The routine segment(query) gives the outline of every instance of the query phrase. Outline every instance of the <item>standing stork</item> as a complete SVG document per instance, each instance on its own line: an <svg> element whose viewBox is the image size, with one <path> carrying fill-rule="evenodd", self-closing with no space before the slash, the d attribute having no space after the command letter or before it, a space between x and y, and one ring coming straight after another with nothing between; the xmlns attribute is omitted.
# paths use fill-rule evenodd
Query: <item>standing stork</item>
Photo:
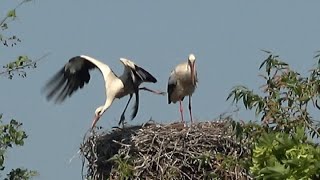
<svg viewBox="0 0 320 180"><path fill-rule="evenodd" d="M163 94L163 92L159 92L145 87L138 88L144 82L148 82L157 83L157 79L148 72L131 61L122 57L120 60L124 66L124 71L122 75L118 77L110 68L109 66L98 60L85 55L80 55L72 58L67 62L61 70L48 81L44 88L47 92L47 100L54 99L56 103L62 103L67 97L72 95L75 91L84 87L84 85L88 83L90 79L90 75L89 71L93 69L99 69L104 79L106 97L105 104L99 107L95 111L95 116L93 120L91 128L93 128L106 110L108 109L116 98L119 99L127 95L131 95L120 118L119 125L124 122L124 115L128 105L134 93L135 94L136 100L131 117L131 120L135 118L137 114L139 105L139 90L144 90L159 94Z"/></svg>
<svg viewBox="0 0 320 180"><path fill-rule="evenodd" d="M191 101L191 97L194 92L197 85L198 80L197 77L197 72L195 67L195 63L196 57L192 54L190 54L187 62L184 62L176 66L174 70L171 73L168 82L167 90L168 94L168 104L172 103L170 102L176 103L178 100L180 104L180 108L181 120L184 123L182 102L185 96L189 96L189 111L191 123L193 122L192 117Z"/></svg>

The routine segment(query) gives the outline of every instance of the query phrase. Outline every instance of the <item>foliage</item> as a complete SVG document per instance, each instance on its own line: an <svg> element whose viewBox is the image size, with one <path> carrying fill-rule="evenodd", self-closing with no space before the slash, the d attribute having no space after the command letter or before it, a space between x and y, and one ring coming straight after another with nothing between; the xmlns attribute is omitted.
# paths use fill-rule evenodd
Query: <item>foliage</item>
<svg viewBox="0 0 320 180"><path fill-rule="evenodd" d="M8 175L7 173L7 178L3 179L6 180L27 180L32 178L33 177L38 175L39 174L35 171L31 171L27 169L15 168L17 169L12 169L10 173Z"/></svg>
<svg viewBox="0 0 320 180"><path fill-rule="evenodd" d="M258 140L255 144L253 151L253 155L252 159L253 165L250 169L257 179L320 179L320 147L316 146L311 143L306 142L307 137L304 132L305 132L303 127L299 126L299 127L294 128L294 132L291 137L288 133L278 132L268 133L264 133Z"/></svg>
<svg viewBox="0 0 320 180"><path fill-rule="evenodd" d="M26 74L25 69L28 68L36 68L38 60L34 61L29 58L28 56L24 55L20 55L15 59L3 66L2 67L4 70L0 72L0 75L7 75L9 79L12 79L15 73L19 75L18 76L22 77L26 77ZM5 34L9 27L9 24L16 19L17 16L16 11L20 6L28 2L33 1L31 0L23 0L13 9L9 10L6 15L1 21L0 19L0 42L6 47L12 47L16 45L17 45L17 43L21 42L20 38L17 37L17 35L5 35Z"/></svg>
<svg viewBox="0 0 320 180"><path fill-rule="evenodd" d="M2 113L0 116L0 170L2 173L5 169L5 156L8 150L16 146L24 146L24 141L27 137L25 131L21 130L22 123L19 122L13 119L6 125L2 120ZM15 35L7 36L5 34L9 27L10 22L12 22L17 16L16 11L18 7L27 2L32 0L23 0L13 9L8 11L6 15L0 22L0 42L6 47L12 47L22 41ZM22 77L26 77L25 68L35 68L37 61L33 61L28 58L28 56L23 55L16 57L18 58L2 67L5 70L0 72L0 75L8 75L8 79L12 79L15 73ZM25 180L29 179L34 176L37 175L37 171L33 171L23 168L17 168L11 170L6 176L3 180Z"/></svg>
<svg viewBox="0 0 320 180"><path fill-rule="evenodd" d="M312 69L309 77L303 77L297 72L290 69L289 65L279 60L278 57L273 55L268 52L270 54L266 60L261 64L260 69L265 68L266 75L260 75L266 82L266 84L262 86L262 89L264 96L257 94L243 86L237 86L232 90L227 99L233 98L233 102L238 103L241 99L246 109L255 109L256 115L262 115L261 119L262 125L282 132L290 133L292 128L298 125L302 125L308 128L312 137L320 137L320 126L314 121L310 115L309 107L312 106L318 109L317 100L320 94L320 65L314 69Z"/></svg>
<svg viewBox="0 0 320 180"><path fill-rule="evenodd" d="M24 141L27 137L25 131L21 130L22 123L20 123L13 119L7 124L3 124L2 120L2 115L0 115L0 169L2 172L5 168L4 164L5 162L5 155L8 148L13 148L15 144L17 146L22 146L24 145ZM30 177L35 175L37 173L34 171L30 171L26 169L16 168L18 169L12 169L7 178L5 179L16 179L14 178L23 179L29 179Z"/></svg>
<svg viewBox="0 0 320 180"><path fill-rule="evenodd" d="M130 177L133 177L134 167L132 164L134 164L131 162L132 160L133 159L128 156L126 156L122 157L121 155L117 154L116 154L107 161L111 161L115 163L116 170L119 174L119 178L122 180L123 179L130 179Z"/></svg>
<svg viewBox="0 0 320 180"><path fill-rule="evenodd" d="M255 110L256 117L261 117L261 123L256 123L250 122L246 124L238 125L240 123L236 123L232 126L236 129L236 136L241 139L245 137L251 139L252 157L252 161L248 162L247 166L255 177L259 179L310 179L319 178L320 166L320 147L312 141L308 141L308 136L313 140L319 140L320 134L320 124L311 117L310 112L312 109L319 110L318 100L320 93L320 58L318 64L315 68L310 70L309 76L304 77L299 73L291 69L288 64L280 60L278 56L273 55L267 51L268 55L267 59L262 62L259 69L264 69L264 74L260 75L266 82L262 87L262 95L256 93L244 86L237 86L233 88L227 99L232 99L234 103L242 103L246 109ZM316 58L320 57L318 54Z"/></svg>
<svg viewBox="0 0 320 180"><path fill-rule="evenodd" d="M9 79L12 79L14 75L14 73L18 73L19 76L24 78L27 75L24 69L27 68L36 68L36 62L29 59L28 56L18 56L18 58L12 62L11 62L4 66L2 67L6 69L4 72L0 72L0 74L7 74Z"/></svg>
<svg viewBox="0 0 320 180"><path fill-rule="evenodd" d="M16 45L17 42L20 42L20 40L16 35L12 35L8 37L3 34L4 31L9 29L9 24L16 19L17 16L16 11L20 6L28 2L33 1L31 0L22 0L16 7L8 11L6 15L0 22L0 28L2 32L0 35L0 41L4 44L2 45L8 46L12 46Z"/></svg>

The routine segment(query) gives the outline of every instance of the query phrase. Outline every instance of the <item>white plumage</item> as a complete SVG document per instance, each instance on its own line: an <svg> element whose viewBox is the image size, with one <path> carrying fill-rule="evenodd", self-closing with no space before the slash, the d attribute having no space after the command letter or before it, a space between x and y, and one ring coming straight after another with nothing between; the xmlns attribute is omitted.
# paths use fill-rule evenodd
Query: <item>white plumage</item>
<svg viewBox="0 0 320 180"><path fill-rule="evenodd" d="M103 76L105 85L106 99L105 104L97 108L95 112L95 117L91 125L92 129L103 114L111 105L116 98L120 99L125 96L129 95L130 97L122 114L119 123L123 123L124 119L125 119L124 114L133 95L135 93L136 100L131 118L132 120L137 115L139 103L139 90L145 90L159 94L163 94L162 92L158 92L144 87L140 88L139 86L144 82L150 82L155 83L158 81L151 74L128 59L120 58L120 60L124 66L124 71L122 75L118 77L110 68L109 66L98 60L88 56L82 55L71 58L58 73L49 80L45 86L45 90L47 91L47 100L54 99L56 103L62 103L67 97L72 95L75 91L84 87L84 85L88 83L90 79L90 75L89 71L96 68L99 69Z"/></svg>
<svg viewBox="0 0 320 180"><path fill-rule="evenodd" d="M196 59L194 55L190 54L188 58L187 62L184 62L176 66L174 70L171 73L168 82L167 93L168 91L168 103L170 104L171 102L176 103L178 100L180 104L181 121L184 122L183 113L182 102L185 96L189 96L189 107L190 119L192 123L191 97L195 90L197 86L198 79L197 77L197 73L195 65L195 61Z"/></svg>

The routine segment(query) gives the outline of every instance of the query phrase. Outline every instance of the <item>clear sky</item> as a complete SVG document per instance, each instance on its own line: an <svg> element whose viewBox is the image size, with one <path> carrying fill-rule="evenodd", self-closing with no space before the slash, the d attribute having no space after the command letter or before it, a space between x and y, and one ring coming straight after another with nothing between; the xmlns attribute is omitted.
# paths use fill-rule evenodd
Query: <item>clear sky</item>
<svg viewBox="0 0 320 180"><path fill-rule="evenodd" d="M84 54L97 58L109 65L117 74L121 74L124 66L118 61L120 57L129 58L152 73L159 81L155 84L144 84L151 88L166 90L168 76L175 65L186 60L189 53L194 53L197 59L199 85L193 97L193 111L195 119L201 121L214 119L222 113L232 109L231 102L224 101L232 87L241 84L256 90L262 82L258 77L258 67L266 55L261 49L271 50L300 72L307 72L316 61L313 57L320 48L320 16L319 11L320 1L277 0L261 1L246 0L222 1L193 1L189 0L179 1L110 1L102 0L92 1L84 0L70 1L36 0L25 5L18 10L18 19L10 25L10 32L17 34L23 42L13 48L1 47L1 64L5 64L18 55L24 54L37 58L49 52L50 56L40 63L37 69L30 71L26 79L16 78L12 81L1 77L1 111L6 119L14 118L24 123L24 128L29 136L24 146L9 152L7 157L9 168L22 166L39 171L40 175L36 179L52 180L63 179L81 179L81 160L77 153L84 134L90 126L96 108L104 103L105 96L102 78L98 71L92 74L90 83L82 90L78 91L60 106L47 101L41 93L41 89L47 80L55 73L73 56ZM153 95L147 92L140 92L140 107L137 117L129 124L139 124L147 121L151 117L158 122L167 123L179 120L178 104L167 104L167 97ZM97 124L107 129L116 125L128 98L116 101ZM0 12L2 17L17 1L1 1ZM244 112L239 114L237 118L248 119L255 118ZM187 101L185 100L186 112L185 116L188 121ZM75 159L68 161L75 155Z"/></svg>

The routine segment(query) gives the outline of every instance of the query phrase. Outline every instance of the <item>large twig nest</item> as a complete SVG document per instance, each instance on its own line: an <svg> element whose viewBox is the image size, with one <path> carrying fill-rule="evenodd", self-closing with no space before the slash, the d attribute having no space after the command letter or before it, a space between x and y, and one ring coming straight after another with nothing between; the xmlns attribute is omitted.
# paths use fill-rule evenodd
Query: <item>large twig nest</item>
<svg viewBox="0 0 320 180"><path fill-rule="evenodd" d="M177 123L165 125L154 123L149 123L145 125L128 127L121 129L115 129L110 132L106 132L101 134L93 134L88 137L80 149L87 162L87 171L86 178L97 180L110 178L111 179L211 179L215 178L220 179L252 179L240 163L248 158L248 149L244 144L236 140L230 119L225 121L207 122L196 123L191 127L184 127L183 124Z"/></svg>

